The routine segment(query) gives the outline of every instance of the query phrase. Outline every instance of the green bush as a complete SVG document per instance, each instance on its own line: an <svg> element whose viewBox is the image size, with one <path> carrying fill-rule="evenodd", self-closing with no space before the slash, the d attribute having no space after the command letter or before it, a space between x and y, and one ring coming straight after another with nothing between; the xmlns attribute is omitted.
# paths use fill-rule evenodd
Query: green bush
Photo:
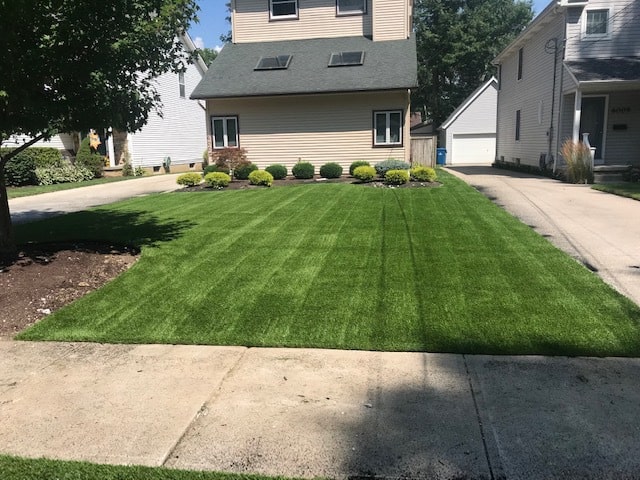
<svg viewBox="0 0 640 480"><path fill-rule="evenodd" d="M376 164L375 167L376 171L379 176L384 178L386 173L390 170L409 170L410 166L408 163L395 159L389 159Z"/></svg>
<svg viewBox="0 0 640 480"><path fill-rule="evenodd" d="M126 161L125 161L121 172L123 177L130 177L134 175L134 170L130 162Z"/></svg>
<svg viewBox="0 0 640 480"><path fill-rule="evenodd" d="M332 162L324 164L320 168L319 174L323 178L337 178L341 177L343 169L339 164Z"/></svg>
<svg viewBox="0 0 640 480"><path fill-rule="evenodd" d="M370 166L370 163L366 161L362 160L359 160L352 163L349 168L349 174L354 177L354 173L355 169L361 166Z"/></svg>
<svg viewBox="0 0 640 480"><path fill-rule="evenodd" d="M391 185L400 185L405 184L409 182L409 173L405 170L390 170L385 173L384 180L386 184Z"/></svg>
<svg viewBox="0 0 640 480"><path fill-rule="evenodd" d="M364 183L372 181L376 176L376 172L375 168L367 165L356 167L353 173L354 177Z"/></svg>
<svg viewBox="0 0 640 480"><path fill-rule="evenodd" d="M273 176L274 180L278 180L286 178L287 174L287 168L283 165L278 164L274 164L269 166L264 170L268 172Z"/></svg>
<svg viewBox="0 0 640 480"><path fill-rule="evenodd" d="M410 170L410 175L412 179L417 181L424 182L435 182L437 178L437 174L434 168L421 166L416 166Z"/></svg>
<svg viewBox="0 0 640 480"><path fill-rule="evenodd" d="M6 184L8 186L16 186L35 185L37 184L36 167L35 162L31 156L22 156L23 151L10 159L5 166L5 171L4 169ZM2 154L8 154L7 150L2 149Z"/></svg>
<svg viewBox="0 0 640 480"><path fill-rule="evenodd" d="M296 179L309 179L313 178L315 169L313 165L308 162L297 162L292 169L292 173Z"/></svg>
<svg viewBox="0 0 640 480"><path fill-rule="evenodd" d="M94 173L84 166L67 164L66 165L38 167L35 170L36 177L39 185L50 185L64 183L80 182L90 180L94 178Z"/></svg>
<svg viewBox="0 0 640 480"><path fill-rule="evenodd" d="M202 177L199 173L191 172L189 173L185 173L179 176L176 180L177 184L187 186L194 186L199 185L202 181Z"/></svg>
<svg viewBox="0 0 640 480"><path fill-rule="evenodd" d="M94 178L98 178L102 177L104 164L104 160L102 156L92 151L89 144L89 137L85 137L82 142L76 156L75 165L84 166L90 169L94 174Z"/></svg>
<svg viewBox="0 0 640 480"><path fill-rule="evenodd" d="M203 174L202 172L203 177L207 175L206 174L214 172L222 172L228 174L229 174L229 169L213 164L209 164L211 165L207 165L203 170Z"/></svg>
<svg viewBox="0 0 640 480"><path fill-rule="evenodd" d="M271 187L273 183L274 179L271 173L266 171L256 170L250 173L248 178L251 185L261 185Z"/></svg>
<svg viewBox="0 0 640 480"><path fill-rule="evenodd" d="M240 180L247 180L251 172L258 170L258 168L255 164L251 163L247 163L245 164L241 164L236 167L233 171L233 175L235 179Z"/></svg>
<svg viewBox="0 0 640 480"><path fill-rule="evenodd" d="M221 189L228 186L231 180L230 176L228 174L221 172L212 172L205 175L204 179L205 183L209 186L217 189Z"/></svg>
<svg viewBox="0 0 640 480"><path fill-rule="evenodd" d="M134 175L137 176L145 176L147 172L146 171L143 167L142 167L139 166L134 169Z"/></svg>

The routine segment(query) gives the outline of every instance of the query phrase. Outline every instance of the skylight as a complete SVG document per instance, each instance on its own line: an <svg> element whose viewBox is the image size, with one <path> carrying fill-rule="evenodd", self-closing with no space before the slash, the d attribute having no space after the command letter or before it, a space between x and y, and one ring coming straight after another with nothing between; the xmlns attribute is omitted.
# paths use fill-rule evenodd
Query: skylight
<svg viewBox="0 0 640 480"><path fill-rule="evenodd" d="M330 58L329 65L330 67L347 66L351 66L362 65L364 60L364 51L356 51L354 52L344 52L332 53Z"/></svg>
<svg viewBox="0 0 640 480"><path fill-rule="evenodd" d="M290 63L292 56L290 55L277 55L279 56L267 57L261 57L255 69L256 70L268 70L287 69Z"/></svg>

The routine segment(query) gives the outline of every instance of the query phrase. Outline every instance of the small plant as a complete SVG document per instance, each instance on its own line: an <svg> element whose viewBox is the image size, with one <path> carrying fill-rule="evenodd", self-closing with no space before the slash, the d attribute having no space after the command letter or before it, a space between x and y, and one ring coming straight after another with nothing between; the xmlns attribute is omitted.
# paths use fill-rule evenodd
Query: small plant
<svg viewBox="0 0 640 480"><path fill-rule="evenodd" d="M407 170L390 170L385 173L384 180L386 184L391 185L401 185L405 184L409 182L409 174Z"/></svg>
<svg viewBox="0 0 640 480"><path fill-rule="evenodd" d="M84 166L90 169L94 173L94 177L98 178L102 177L104 164L103 157L92 150L89 143L90 141L89 137L85 137L82 142L76 156L75 165Z"/></svg>
<svg viewBox="0 0 640 480"><path fill-rule="evenodd" d="M245 163L237 166L233 171L233 177L238 180L247 180L251 172L258 170L258 168L255 164L251 163Z"/></svg>
<svg viewBox="0 0 640 480"><path fill-rule="evenodd" d="M269 166L264 170L268 172L273 176L274 180L280 180L286 178L287 174L287 168L283 165L278 164L274 164Z"/></svg>
<svg viewBox="0 0 640 480"><path fill-rule="evenodd" d="M434 168L421 166L416 166L410 170L410 175L413 180L421 182L435 182L437 178L437 174Z"/></svg>
<svg viewBox="0 0 640 480"><path fill-rule="evenodd" d="M628 171L623 174L623 180L629 182L635 183L640 182L640 167L636 166L632 166Z"/></svg>
<svg viewBox="0 0 640 480"><path fill-rule="evenodd" d="M139 176L144 176L146 175L146 171L143 167L139 166L134 169L134 174L136 177Z"/></svg>
<svg viewBox="0 0 640 480"><path fill-rule="evenodd" d="M236 170L241 166L250 163L247 158L247 153L245 149L241 148L225 148L213 150L211 157L214 165L220 167L220 171L225 171Z"/></svg>
<svg viewBox="0 0 640 480"><path fill-rule="evenodd" d="M390 170L409 170L410 166L408 163L395 159L389 159L384 161L383 161L376 164L375 167L377 173L380 177L384 178L386 173Z"/></svg>
<svg viewBox="0 0 640 480"><path fill-rule="evenodd" d="M370 182L376 178L376 172L375 168L367 165L356 167L353 173L354 177L364 183Z"/></svg>
<svg viewBox="0 0 640 480"><path fill-rule="evenodd" d="M566 173L567 179L570 183L593 183L594 177L592 166L592 161L590 149L582 142L574 142L571 140L566 140L561 147L561 154L567 165Z"/></svg>
<svg viewBox="0 0 640 480"><path fill-rule="evenodd" d="M65 164L67 165L39 167L35 170L39 185L50 185L64 183L80 182L90 180L94 178L93 172L84 166Z"/></svg>
<svg viewBox="0 0 640 480"><path fill-rule="evenodd" d="M349 168L349 174L354 177L354 173L355 169L361 166L370 166L370 163L366 161L362 160L359 160L352 163Z"/></svg>
<svg viewBox="0 0 640 480"><path fill-rule="evenodd" d="M125 177L129 177L134 175L134 170L130 162L126 161L125 161L123 165L122 172L122 176Z"/></svg>
<svg viewBox="0 0 640 480"><path fill-rule="evenodd" d="M259 170L255 170L250 173L248 177L250 184L255 185L260 185L270 187L273 185L274 178L270 172Z"/></svg>
<svg viewBox="0 0 640 480"><path fill-rule="evenodd" d="M315 169L313 165L308 162L297 162L292 169L292 173L296 179L309 179L313 178Z"/></svg>
<svg viewBox="0 0 640 480"><path fill-rule="evenodd" d="M176 183L180 185L189 186L194 186L199 185L202 181L202 176L197 173L192 172L188 173L185 173L181 175L176 179Z"/></svg>
<svg viewBox="0 0 640 480"><path fill-rule="evenodd" d="M214 164L210 164L205 167L202 174L204 176L209 173L216 172L222 172L228 174L230 173L228 168L221 167Z"/></svg>
<svg viewBox="0 0 640 480"><path fill-rule="evenodd" d="M209 165L209 152L208 148L204 150L202 157L203 163L202 161L203 168Z"/></svg>
<svg viewBox="0 0 640 480"><path fill-rule="evenodd" d="M338 164L334 162L330 162L325 164L321 166L319 172L321 177L329 179L332 178L338 178L342 176L343 168Z"/></svg>
<svg viewBox="0 0 640 480"><path fill-rule="evenodd" d="M215 189L220 189L224 188L228 186L231 180L230 176L228 174L221 172L212 172L205 175L204 180L207 185Z"/></svg>

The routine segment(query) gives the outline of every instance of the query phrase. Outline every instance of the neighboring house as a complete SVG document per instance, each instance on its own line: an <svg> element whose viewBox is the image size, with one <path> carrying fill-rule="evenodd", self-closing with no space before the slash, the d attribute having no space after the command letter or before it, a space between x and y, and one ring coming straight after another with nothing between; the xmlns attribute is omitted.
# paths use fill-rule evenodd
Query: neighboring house
<svg viewBox="0 0 640 480"><path fill-rule="evenodd" d="M492 77L472 93L445 121L440 127L439 146L447 150L446 163L451 165L472 164L490 165L495 159L496 139L497 95L498 81Z"/></svg>
<svg viewBox="0 0 640 480"><path fill-rule="evenodd" d="M317 166L334 161L346 167L355 160L366 160L373 163L392 158L410 161L410 89L418 83L415 39L412 34L412 0L235 0L231 3L232 19L232 42L224 47L190 98L207 100L209 148L241 147L247 150L248 158L262 168L275 163L283 164L290 169L298 161L309 161Z"/></svg>
<svg viewBox="0 0 640 480"><path fill-rule="evenodd" d="M109 157L109 163L112 167L123 163L127 156L134 167L143 167L156 171L160 171L165 158L169 157L175 170L193 169L201 164L206 145L205 109L203 103L191 100L189 96L207 70L206 65L199 56L193 64L188 65L186 72L180 73L167 72L156 79L156 87L162 103L162 117L155 111L150 112L147 124L137 133L116 132L99 132L103 144L100 149L101 153ZM41 147L53 147L62 150L65 155L71 156L79 149L80 133L56 135L48 141L37 142L34 146ZM2 146L11 147L24 143L30 138L23 136L9 138ZM194 52L196 47L186 34L181 39L187 51Z"/></svg>
<svg viewBox="0 0 640 480"><path fill-rule="evenodd" d="M497 160L538 166L558 158L559 148L566 139L582 140L584 133L589 133L589 142L595 149L595 163L603 165L640 164L640 19L640 0L559 0L551 3L494 61L498 68L499 83L498 102Z"/></svg>

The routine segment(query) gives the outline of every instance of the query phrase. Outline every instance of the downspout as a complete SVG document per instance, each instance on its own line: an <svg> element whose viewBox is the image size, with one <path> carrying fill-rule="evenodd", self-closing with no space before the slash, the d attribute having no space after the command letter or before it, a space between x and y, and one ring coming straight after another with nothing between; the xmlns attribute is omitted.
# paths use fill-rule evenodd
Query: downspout
<svg viewBox="0 0 640 480"><path fill-rule="evenodd" d="M561 48L561 63L559 97L559 104L558 113L559 111L558 126L556 136L556 145L554 158L553 171L554 176L557 174L558 154L560 146L561 124L561 117L564 106L564 75L567 35L567 28L568 16L566 8L564 14L563 37ZM552 140L550 134L549 154L551 154L552 146L551 142Z"/></svg>
<svg viewBox="0 0 640 480"><path fill-rule="evenodd" d="M545 162L545 166L550 161L552 153L552 146L554 134L554 125L555 105L556 95L558 54L558 38L552 38L547 43L545 47L546 49L551 44L553 44L553 52L554 58L553 71L552 98L549 129L547 134L548 142L547 161ZM555 167L555 160L554 162L554 169Z"/></svg>

